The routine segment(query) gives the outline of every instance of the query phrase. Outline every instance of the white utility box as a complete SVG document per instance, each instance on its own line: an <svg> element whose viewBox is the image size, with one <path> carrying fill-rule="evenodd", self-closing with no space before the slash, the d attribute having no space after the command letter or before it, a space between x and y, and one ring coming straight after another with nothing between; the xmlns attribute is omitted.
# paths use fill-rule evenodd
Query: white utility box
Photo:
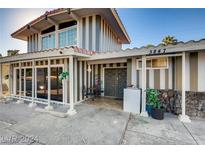
<svg viewBox="0 0 205 154"><path fill-rule="evenodd" d="M136 88L128 88L124 89L123 105L123 110L126 112L131 112L136 114L140 114L140 110L141 98L141 90Z"/></svg>

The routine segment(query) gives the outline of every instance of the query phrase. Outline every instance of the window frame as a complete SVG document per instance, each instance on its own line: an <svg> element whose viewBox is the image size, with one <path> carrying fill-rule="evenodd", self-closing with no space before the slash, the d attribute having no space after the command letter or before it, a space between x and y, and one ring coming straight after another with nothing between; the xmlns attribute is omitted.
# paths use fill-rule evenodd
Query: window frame
<svg viewBox="0 0 205 154"><path fill-rule="evenodd" d="M77 32L78 34L77 30L78 32L77 25L73 25L75 26L68 27L58 30L57 29L58 37L58 47L61 48L63 47L60 47L60 33L62 33L72 29L75 29L76 27L76 44L73 45L77 45L78 39L77 41L78 37L77 39Z"/></svg>
<svg viewBox="0 0 205 154"><path fill-rule="evenodd" d="M146 64L148 60L151 60L151 67L146 67L147 70L163 69L168 69L169 67L169 58L167 57L160 57L156 58L147 58L146 60ZM160 59L161 58L165 58L166 60L167 66L161 67L153 67L152 62L153 59ZM141 59L136 59L136 70L140 70L143 68L139 67L139 62L143 62L142 61Z"/></svg>

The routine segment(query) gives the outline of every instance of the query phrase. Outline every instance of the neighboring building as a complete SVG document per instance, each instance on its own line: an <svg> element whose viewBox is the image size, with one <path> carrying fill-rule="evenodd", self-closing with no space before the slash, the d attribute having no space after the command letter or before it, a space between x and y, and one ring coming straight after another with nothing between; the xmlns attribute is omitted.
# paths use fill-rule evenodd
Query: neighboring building
<svg viewBox="0 0 205 154"><path fill-rule="evenodd" d="M14 97L19 99L19 103L23 100L31 101L31 106L37 103L41 103L48 104L47 110L52 108L52 103L63 104L70 104L69 114L75 114L74 104L85 100L85 92L95 89L102 96L118 98L123 98L123 89L131 85L142 89L142 103L141 114L146 115L145 107L146 97L144 90L148 88L160 89L163 94L163 103L167 106L172 105L172 112L178 114L182 113L181 121L189 121L189 117L185 113L186 110L188 115L193 116L205 117L205 85L203 80L205 77L205 40L196 41L192 41L185 43L180 42L176 45L171 45L165 46L161 45L147 48L137 48L122 50L122 44L126 44L130 43L130 39L115 9L57 9L46 13L18 30L12 34L13 38L24 40L28 42L28 52L14 56L9 56L0 58L0 69L1 75L0 82L4 84L4 76L9 73L8 92L2 94ZM69 77L61 82L59 79L59 74L64 71L69 71ZM0 86L0 94L4 91ZM185 105L185 95L187 96Z"/></svg>

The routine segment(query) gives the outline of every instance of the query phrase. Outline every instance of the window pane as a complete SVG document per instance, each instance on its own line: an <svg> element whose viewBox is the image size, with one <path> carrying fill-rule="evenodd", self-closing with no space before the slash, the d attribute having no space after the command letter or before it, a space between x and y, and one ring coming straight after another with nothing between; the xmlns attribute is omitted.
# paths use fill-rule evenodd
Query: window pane
<svg viewBox="0 0 205 154"><path fill-rule="evenodd" d="M31 98L32 94L32 69L30 68L28 69L26 69L26 96L30 96Z"/></svg>
<svg viewBox="0 0 205 154"><path fill-rule="evenodd" d="M59 34L59 46L62 47L74 45L78 44L77 43L77 28L71 28L73 29L69 29L60 33Z"/></svg>
<svg viewBox="0 0 205 154"><path fill-rule="evenodd" d="M48 81L47 80L47 68L37 68L37 98L42 98L47 99L48 95L47 96L48 91L47 86Z"/></svg>
<svg viewBox="0 0 205 154"><path fill-rule="evenodd" d="M16 94L19 95L19 69L16 69Z"/></svg>
<svg viewBox="0 0 205 154"><path fill-rule="evenodd" d="M62 68L60 67L54 67L56 68L51 68L51 100L61 101L63 100L62 97L63 99L63 94L62 81L60 81L59 76L62 72Z"/></svg>
<svg viewBox="0 0 205 154"><path fill-rule="evenodd" d="M51 49L51 48L55 48L55 34L50 34L50 35L42 37L42 50Z"/></svg>

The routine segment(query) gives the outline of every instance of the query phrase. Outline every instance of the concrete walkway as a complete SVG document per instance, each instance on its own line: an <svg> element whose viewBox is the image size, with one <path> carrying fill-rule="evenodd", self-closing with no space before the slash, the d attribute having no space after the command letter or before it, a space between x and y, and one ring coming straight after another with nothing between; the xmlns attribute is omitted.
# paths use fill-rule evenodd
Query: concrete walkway
<svg viewBox="0 0 205 154"><path fill-rule="evenodd" d="M102 108L98 108L91 105L81 104L76 106L77 114L66 118L62 118L56 117L47 113L43 113L37 112L30 108L25 104L17 104L13 103L5 104L0 103L0 144L64 144L120 144L122 141L124 133L129 117L129 113L119 112ZM62 107L57 109L62 111L62 112L66 111L66 106Z"/></svg>
<svg viewBox="0 0 205 154"><path fill-rule="evenodd" d="M192 119L192 122L187 124L183 123L178 120L177 116L170 114L166 113L165 115L165 119L163 120L155 120L151 118L140 117L140 116L135 115L131 115L131 117L128 123L127 129L122 144L134 144L163 145L172 144L170 145L176 144L180 145L187 144L205 144L205 120L202 120Z"/></svg>
<svg viewBox="0 0 205 154"><path fill-rule="evenodd" d="M192 123L188 124L184 124L179 121L176 116L167 113L164 120L160 121L150 118L146 118L135 115L131 115L128 113L118 111L86 104L80 104L76 106L77 114L73 116L69 116L66 118L62 118L56 117L47 113L40 113L31 108L29 108L27 104L16 104L13 102L6 104L0 102L0 144L64 144L62 145L69 144L205 144L205 120L192 120ZM54 109L57 111L66 112L69 107L63 106L58 106Z"/></svg>

